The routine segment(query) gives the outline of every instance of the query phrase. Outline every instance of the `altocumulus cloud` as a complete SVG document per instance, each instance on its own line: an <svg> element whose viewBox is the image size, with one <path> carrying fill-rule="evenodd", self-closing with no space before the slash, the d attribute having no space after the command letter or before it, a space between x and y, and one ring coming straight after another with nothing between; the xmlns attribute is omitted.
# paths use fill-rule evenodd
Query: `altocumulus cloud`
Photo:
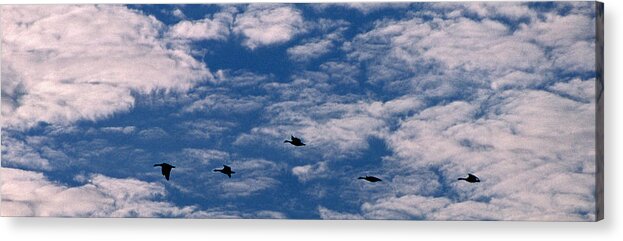
<svg viewBox="0 0 623 241"><path fill-rule="evenodd" d="M88 176L77 176L73 179L83 184L76 186L68 186L48 180L42 173L9 168L1 168L1 183L0 190L3 194L0 212L1 216L24 216L101 217L179 217L202 218L286 218L285 214L279 212L267 210L260 210L253 212L242 212L217 208L202 210L195 206L177 206L173 203L166 201L167 192L162 184L142 181L131 178L122 179L109 177L99 174L95 174Z"/></svg>
<svg viewBox="0 0 623 241"><path fill-rule="evenodd" d="M227 40L230 34L230 29L237 9L233 7L229 7L217 13L211 18L206 18L198 20L182 20L168 29L167 36L175 39L190 40L196 41L199 40ZM177 9L175 10L181 13L181 10Z"/></svg>
<svg viewBox="0 0 623 241"><path fill-rule="evenodd" d="M333 219L522 220L594 220L594 76L594 17L589 4L561 3L542 9L519 3L432 4L406 5L326 5L310 8L281 4L266 4L226 7L201 19L182 21L167 27L154 18L120 6L79 6L14 9L2 6L2 14L3 40L2 70L3 164L45 172L67 158L41 138L8 135L5 129L25 130L39 122L51 123L50 132L80 133L79 128L55 128L84 119L97 120L132 108L136 92L145 93L163 89L167 92L193 90L161 106L179 108L170 118L181 118L175 128L184 129L186 138L212 141L178 148L154 157L177 162L175 181L166 185L130 178L112 178L116 173L84 174L75 186L56 182L42 173L6 168L3 172L3 215L6 202L17 215L241 217L281 218L307 211L303 216ZM194 42L227 41L235 39L250 51L271 45L295 62L289 73L256 73L252 70L225 66L213 78L205 65L189 56ZM336 8L366 17L379 10L406 13L361 24L339 19L303 20L309 10L318 12ZM176 129L149 127L147 123L115 123L99 129L102 133L146 136L148 130L163 137L177 136ZM177 206L168 199L166 189L190 197L186 203L202 203L206 206ZM381 185L362 182L355 177L371 170L384 179ZM284 138L292 134L303 137L306 148L281 145ZM476 185L455 181L470 171L480 176L483 182ZM230 163L237 172L231 179L210 170ZM212 116L256 115L252 124ZM91 149L98 142L110 153L118 151L104 145L109 142L97 139L81 144ZM257 206L257 200L275 200L275 192L293 194L289 197ZM74 36L65 31L65 21L77 18ZM135 178L162 180L158 172L147 172ZM232 143L208 144L228 134ZM63 209L59 203L76 203L75 210ZM18 192L13 182L27 189L41 192ZM289 193L293 186L303 188L302 192ZM125 188L111 189L112 184L123 184ZM318 60L317 68L305 65ZM143 68L127 68L140 63ZM182 119L191 115L202 119ZM105 25L94 19L106 19Z"/></svg>
<svg viewBox="0 0 623 241"><path fill-rule="evenodd" d="M461 98L428 106L400 122L398 128L383 135L393 155L382 160L388 169L401 171L389 181L395 190L364 203L358 213L341 215L361 215L368 218L462 220L594 220L594 99L594 78L557 78L560 73L578 74L590 72L594 61L594 43L590 41L594 28L594 18L589 10L593 5L569 5L573 10L563 15L554 10L539 18L531 15L524 4L501 3L478 5L430 4L430 9L446 9L441 12L429 13L438 18L426 22L420 16L398 20L379 20L373 29L356 37L344 45L351 59L369 66L368 82L387 86L389 90L397 77L412 85L410 91L420 92L423 101L444 97ZM456 182L456 178L469 172L484 174L483 183L477 186ZM440 192L433 192L424 186L406 187L410 182L395 182L406 178L426 182L440 182ZM528 22L516 23L515 28L494 19L504 15L511 19L532 19ZM417 172L429 169L436 177L420 178ZM567 54L571 48L586 54L575 59ZM462 17L468 13L477 13L482 17L478 20ZM320 209L321 216L331 218L326 209Z"/></svg>
<svg viewBox="0 0 623 241"><path fill-rule="evenodd" d="M234 25L233 30L236 34L243 36L243 45L251 49L263 46L287 42L295 36L305 31L305 23L301 11L288 5L270 4L250 4L242 14L237 15Z"/></svg>
<svg viewBox="0 0 623 241"><path fill-rule="evenodd" d="M111 6L74 5L70 6L2 6L1 26L3 30L2 41L2 104L3 128L23 129L31 127L40 122L67 125L81 119L94 120L109 116L115 113L129 110L134 104L133 92L146 93L159 89L182 91L189 89L197 82L212 78L211 74L203 63L197 61L182 49L169 48L160 35L163 25L154 18L122 6Z"/></svg>
<svg viewBox="0 0 623 241"><path fill-rule="evenodd" d="M76 178L86 183L79 186L71 187L50 181L41 173L9 168L2 168L2 185L0 189L2 193L2 207L1 212L2 216L58 216L81 217L147 217L170 216L185 216L194 213L195 207L177 207L173 204L162 200L166 193L164 187L160 184L146 182L134 179L118 179L96 174L88 177Z"/></svg>

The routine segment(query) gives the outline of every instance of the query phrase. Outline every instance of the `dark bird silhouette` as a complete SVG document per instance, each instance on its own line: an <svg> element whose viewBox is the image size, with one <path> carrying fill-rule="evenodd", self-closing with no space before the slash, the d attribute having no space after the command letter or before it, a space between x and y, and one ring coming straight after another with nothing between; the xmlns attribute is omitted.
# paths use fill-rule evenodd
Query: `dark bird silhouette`
<svg viewBox="0 0 623 241"><path fill-rule="evenodd" d="M289 143L295 146L305 146L305 145L301 140L300 138L295 137L291 135L291 140L285 140L284 143Z"/></svg>
<svg viewBox="0 0 623 241"><path fill-rule="evenodd" d="M170 177L170 173L173 167L174 168L176 167L166 163L162 163L160 164L154 164L154 167L159 166L161 167L161 171L167 181L168 181Z"/></svg>
<svg viewBox="0 0 623 241"><path fill-rule="evenodd" d="M226 165L223 165L223 168L221 169L215 169L212 171L216 172L220 172L227 175L230 179L231 178L231 174L232 174L236 173L234 172L230 169L232 168Z"/></svg>
<svg viewBox="0 0 623 241"><path fill-rule="evenodd" d="M474 175L469 173L467 178L458 178L458 180L464 180L470 183L473 183L480 182L480 179Z"/></svg>
<svg viewBox="0 0 623 241"><path fill-rule="evenodd" d="M358 179L363 179L369 182L377 182L382 181L381 179L373 176L360 176L362 177L358 177Z"/></svg>

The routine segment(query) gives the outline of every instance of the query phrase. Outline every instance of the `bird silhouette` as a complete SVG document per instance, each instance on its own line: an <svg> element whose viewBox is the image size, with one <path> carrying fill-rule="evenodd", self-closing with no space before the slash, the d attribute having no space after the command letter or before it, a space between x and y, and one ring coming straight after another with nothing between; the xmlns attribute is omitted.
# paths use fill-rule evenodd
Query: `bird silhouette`
<svg viewBox="0 0 623 241"><path fill-rule="evenodd" d="M473 183L480 182L480 179L476 176L472 174L468 174L468 177L466 178L458 178L458 180L462 180L466 181L470 183Z"/></svg>
<svg viewBox="0 0 623 241"><path fill-rule="evenodd" d="M295 146L305 146L305 145L301 140L300 138L295 137L291 135L291 140L285 140L284 143L289 143Z"/></svg>
<svg viewBox="0 0 623 241"><path fill-rule="evenodd" d="M360 176L362 177L358 177L358 179L363 179L369 182L377 182L382 181L381 179L373 176Z"/></svg>
<svg viewBox="0 0 623 241"><path fill-rule="evenodd" d="M159 166L161 167L161 171L167 181L168 181L170 177L170 173L173 167L174 168L176 167L166 163L162 163L160 164L154 164L154 167Z"/></svg>
<svg viewBox="0 0 623 241"><path fill-rule="evenodd" d="M234 172L230 169L232 168L226 165L223 165L223 168L221 169L215 169L212 171L216 172L220 172L227 175L230 179L231 178L231 174L232 174L236 173Z"/></svg>

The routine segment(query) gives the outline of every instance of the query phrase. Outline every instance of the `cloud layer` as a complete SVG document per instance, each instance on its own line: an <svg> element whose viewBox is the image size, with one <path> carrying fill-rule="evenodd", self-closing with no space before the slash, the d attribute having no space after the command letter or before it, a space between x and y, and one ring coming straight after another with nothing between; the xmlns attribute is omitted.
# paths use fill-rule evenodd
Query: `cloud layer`
<svg viewBox="0 0 623 241"><path fill-rule="evenodd" d="M2 216L46 216L85 217L137 217L186 216L194 211L194 207L177 207L173 204L162 200L166 193L164 188L161 184L143 182L135 179L120 179L99 175L78 178L83 185L71 187L49 181L40 173L8 168L2 168L2 207L1 212Z"/></svg>
<svg viewBox="0 0 623 241"><path fill-rule="evenodd" d="M318 5L276 4L220 5L199 14L180 6L159 12L171 13L161 21L147 9L134 10L123 6L2 7L2 113L3 215L153 217L198 217L369 219L588 221L595 219L595 6L587 3L423 3L419 4L358 4ZM152 164L165 161L178 166L167 183ZM301 137L307 146L297 148L282 141L292 135ZM211 170L228 164L237 172L231 178ZM478 175L483 182L474 184L456 180L470 173ZM384 181L371 184L356 178L362 175L376 175ZM207 66L217 66L213 77Z"/></svg>
<svg viewBox="0 0 623 241"><path fill-rule="evenodd" d="M234 24L233 31L244 37L243 45L250 49L254 49L261 46L269 45L286 42L298 34L304 32L305 24L302 15L300 11L288 5L268 4L252 4L246 7L245 12L237 16Z"/></svg>
<svg viewBox="0 0 623 241"><path fill-rule="evenodd" d="M22 129L34 126L40 122L68 125L79 120L96 120L129 110L134 104L133 92L146 93L160 89L171 91L185 91L196 83L211 78L211 74L203 63L197 61L184 50L169 48L160 35L163 25L154 18L120 6L61 5L59 6L1 6L2 15L1 22L3 31L2 40L2 104L3 127Z"/></svg>

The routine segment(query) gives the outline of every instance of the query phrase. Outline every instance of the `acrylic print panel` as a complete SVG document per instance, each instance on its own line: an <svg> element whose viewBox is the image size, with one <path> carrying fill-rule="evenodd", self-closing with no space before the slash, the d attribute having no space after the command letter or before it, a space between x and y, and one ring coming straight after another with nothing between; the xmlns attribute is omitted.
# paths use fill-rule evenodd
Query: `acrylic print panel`
<svg viewBox="0 0 623 241"><path fill-rule="evenodd" d="M1 216L322 219L488 220L593 221L603 217L603 5L595 2L498 2L428 3L390 3L123 5L1 5L2 53L2 153Z"/></svg>

